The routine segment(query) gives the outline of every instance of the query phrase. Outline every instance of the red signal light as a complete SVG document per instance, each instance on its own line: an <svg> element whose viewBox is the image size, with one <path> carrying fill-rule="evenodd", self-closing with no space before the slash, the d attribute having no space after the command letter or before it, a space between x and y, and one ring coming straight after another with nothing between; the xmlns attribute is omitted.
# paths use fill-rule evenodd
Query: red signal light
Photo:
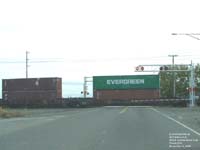
<svg viewBox="0 0 200 150"><path fill-rule="evenodd" d="M144 71L144 67L142 65L140 68L141 71Z"/></svg>

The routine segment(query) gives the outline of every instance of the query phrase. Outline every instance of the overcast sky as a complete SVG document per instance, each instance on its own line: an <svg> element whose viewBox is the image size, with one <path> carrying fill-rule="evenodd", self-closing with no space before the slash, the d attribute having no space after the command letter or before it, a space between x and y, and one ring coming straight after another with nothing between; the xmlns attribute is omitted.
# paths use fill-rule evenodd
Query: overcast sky
<svg viewBox="0 0 200 150"><path fill-rule="evenodd" d="M1 70L0 74L1 78L12 78L25 77L25 51L29 51L29 57L30 61L29 74L30 77L37 77L56 76L61 77L66 81L71 81L78 82L82 81L84 76L103 75L107 75L134 74L134 68L140 64L150 64L171 63L171 58L167 55L172 54L180 55L175 60L176 63L190 63L191 59L195 63L200 63L200 41L185 35L173 36L170 33L200 33L200 25L199 16L200 12L198 0L102 0L1 0L0 3L0 66Z"/></svg>

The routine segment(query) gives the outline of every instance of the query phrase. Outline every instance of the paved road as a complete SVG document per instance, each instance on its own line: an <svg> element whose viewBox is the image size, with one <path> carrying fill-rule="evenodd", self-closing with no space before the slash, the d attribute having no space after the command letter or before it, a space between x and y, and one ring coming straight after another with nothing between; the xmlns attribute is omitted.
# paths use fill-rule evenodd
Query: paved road
<svg viewBox="0 0 200 150"><path fill-rule="evenodd" d="M150 107L101 107L102 108L79 109L71 110L44 116L40 115L27 118L3 119L0 120L0 149L5 150L170 150L179 150L184 149L176 147L186 145L191 148L184 148L187 150L198 150L200 149L199 134L195 133L183 125L171 119L159 112L155 109ZM184 140L188 140L188 142L176 143L173 140L175 139ZM168 147L173 146L177 148Z"/></svg>

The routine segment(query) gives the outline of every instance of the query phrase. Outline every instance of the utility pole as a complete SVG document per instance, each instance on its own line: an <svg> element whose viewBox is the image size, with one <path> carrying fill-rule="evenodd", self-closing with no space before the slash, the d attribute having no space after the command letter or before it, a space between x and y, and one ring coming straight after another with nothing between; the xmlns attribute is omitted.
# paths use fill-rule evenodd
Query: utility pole
<svg viewBox="0 0 200 150"><path fill-rule="evenodd" d="M26 52L26 78L28 78L28 59L29 61L28 56L29 52L27 50Z"/></svg>
<svg viewBox="0 0 200 150"><path fill-rule="evenodd" d="M175 77L175 73L173 70L173 96L175 99L176 95L176 83L175 80L176 82ZM174 63L174 57L177 57L179 55L169 55L167 56L172 57L172 70L176 69L175 68Z"/></svg>

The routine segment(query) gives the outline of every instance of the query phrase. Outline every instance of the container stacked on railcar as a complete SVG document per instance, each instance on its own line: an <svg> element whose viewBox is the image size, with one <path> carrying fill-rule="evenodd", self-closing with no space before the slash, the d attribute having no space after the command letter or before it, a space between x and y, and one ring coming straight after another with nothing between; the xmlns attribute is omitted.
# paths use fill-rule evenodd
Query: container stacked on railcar
<svg viewBox="0 0 200 150"><path fill-rule="evenodd" d="M24 78L20 79L3 79L2 82L2 94L3 100L8 101L9 104L14 105L41 105L51 103L57 99L62 98L62 79L60 78Z"/></svg>
<svg viewBox="0 0 200 150"><path fill-rule="evenodd" d="M159 80L159 76L157 75L126 75L122 76L94 76L93 79L93 94L95 98L95 99L104 101L107 100L130 100L149 99L154 99L159 98L160 85Z"/></svg>

